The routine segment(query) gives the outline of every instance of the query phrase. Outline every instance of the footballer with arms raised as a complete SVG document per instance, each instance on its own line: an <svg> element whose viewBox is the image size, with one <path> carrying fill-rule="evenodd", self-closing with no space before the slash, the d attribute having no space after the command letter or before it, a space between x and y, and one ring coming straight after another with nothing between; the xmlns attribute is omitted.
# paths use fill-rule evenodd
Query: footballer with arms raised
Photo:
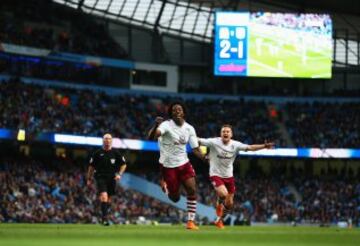
<svg viewBox="0 0 360 246"><path fill-rule="evenodd" d="M196 189L195 172L188 158L186 147L187 143L189 143L195 156L206 162L205 156L200 151L198 141L194 127L189 124L185 121L185 116L186 114L184 105L178 101L170 105L168 109L169 120L164 121L162 117L157 117L155 124L150 130L148 134L148 138L154 140L158 139L160 148L160 159L159 159L161 174L160 184L163 190L173 202L178 202L180 199L180 185L184 187L187 194L187 223L186 228L192 230L197 230L198 228L194 222L196 214L196 207L197 203L196 198Z"/></svg>
<svg viewBox="0 0 360 246"><path fill-rule="evenodd" d="M125 158L121 155L119 151L112 149L112 135L107 133L103 137L103 144L102 148L95 151L90 157L89 161L89 165L87 175L87 185L91 185L93 176L95 177L97 188L99 195L99 199L101 204L101 208L102 218L101 223L106 226L110 225L107 218L108 212L111 202L111 198L115 193L116 182L119 182L123 173L125 172L126 166Z"/></svg>
<svg viewBox="0 0 360 246"><path fill-rule="evenodd" d="M220 137L214 138L199 138L199 144L208 147L209 151L208 155L210 164L210 179L218 197L216 209L217 218L214 224L219 228L224 229L223 220L224 218L233 207L233 203L235 188L235 181L233 175L233 163L240 150L245 151L255 151L263 149L269 149L274 147L274 143L269 143L248 145L232 139L233 135L232 126L227 124L221 126Z"/></svg>

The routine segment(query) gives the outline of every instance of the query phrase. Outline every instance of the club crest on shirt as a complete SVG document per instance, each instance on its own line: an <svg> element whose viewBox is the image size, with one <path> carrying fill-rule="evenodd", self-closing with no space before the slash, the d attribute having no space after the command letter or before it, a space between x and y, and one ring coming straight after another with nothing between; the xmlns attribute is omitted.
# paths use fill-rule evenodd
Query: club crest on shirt
<svg viewBox="0 0 360 246"><path fill-rule="evenodd" d="M186 144L186 140L185 136L180 136L179 141L181 144Z"/></svg>
<svg viewBox="0 0 360 246"><path fill-rule="evenodd" d="M115 159L113 157L111 160L110 158L111 164L115 164Z"/></svg>

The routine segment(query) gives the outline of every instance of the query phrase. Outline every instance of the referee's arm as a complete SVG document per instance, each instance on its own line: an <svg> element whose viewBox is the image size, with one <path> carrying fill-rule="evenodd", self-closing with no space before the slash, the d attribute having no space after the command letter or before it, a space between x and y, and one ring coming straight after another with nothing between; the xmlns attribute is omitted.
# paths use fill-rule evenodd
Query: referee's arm
<svg viewBox="0 0 360 246"><path fill-rule="evenodd" d="M119 181L121 178L127 167L127 165L124 157L122 155L121 157L121 161L120 165L119 170L115 175L115 180Z"/></svg>

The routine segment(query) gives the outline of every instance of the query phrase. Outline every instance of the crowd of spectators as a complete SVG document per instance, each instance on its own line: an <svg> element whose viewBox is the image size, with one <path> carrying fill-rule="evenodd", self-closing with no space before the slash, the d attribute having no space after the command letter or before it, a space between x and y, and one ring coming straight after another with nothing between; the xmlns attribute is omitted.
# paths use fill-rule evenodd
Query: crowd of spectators
<svg viewBox="0 0 360 246"><path fill-rule="evenodd" d="M85 171L73 166L71 162L66 164L63 160L42 161L25 159L19 160L7 159L0 162L0 180L1 184L0 189L0 222L53 223L97 223L100 217L98 213L100 204L97 201L98 198L94 182L91 186L86 186L85 175ZM111 209L111 222L118 224L137 223L140 216L144 217L148 220L155 220L162 223L179 222L184 215L182 211L178 210L155 199L141 194L133 190L126 190L118 185L117 190L118 196L114 196Z"/></svg>
<svg viewBox="0 0 360 246"><path fill-rule="evenodd" d="M111 37L103 24L97 23L80 12L75 13L70 10L66 10L58 6L55 8L49 3L44 4L40 9L37 4L22 4L14 5L9 3L0 15L0 42L8 43L52 50L90 55L110 57L123 58L127 56L125 50L118 44Z"/></svg>
<svg viewBox="0 0 360 246"><path fill-rule="evenodd" d="M302 147L315 146L323 148L328 147L335 147L356 148L360 146L360 125L357 123L360 122L360 110L359 103L325 103L316 102L312 103L288 103L286 106L286 110L288 117L286 124L289 133L295 145L295 146Z"/></svg>
<svg viewBox="0 0 360 246"><path fill-rule="evenodd" d="M299 14L299 15L287 13L288 14L280 13L264 13L259 12L251 14L251 19L254 23L261 24L270 25L285 28L292 30L297 30L302 31L313 32L319 34L326 35L330 37L332 32L332 23L331 19L329 15L317 14Z"/></svg>
<svg viewBox="0 0 360 246"><path fill-rule="evenodd" d="M95 91L58 88L45 88L40 86L21 83L17 78L0 84L0 116L0 128L16 129L23 128L29 133L50 132L58 132L97 136L101 136L105 131L110 131L120 138L145 139L148 129L155 117L159 115L167 117L167 105L178 98L168 97L164 98L151 96L125 94L116 96L112 96ZM276 121L282 121L281 114L286 113L285 125L290 137L296 147L343 148L357 148L360 144L359 126L360 114L359 106L356 102L340 103L298 103L294 102L288 103L273 117L271 109L272 105L261 101L225 100L206 99L200 100L188 99L184 101L187 108L187 121L194 125L198 135L202 137L214 137L218 135L220 126L225 123L231 123L234 128L234 138L246 143L261 143L267 140L276 141L277 146L287 147L286 143L277 126Z"/></svg>
<svg viewBox="0 0 360 246"><path fill-rule="evenodd" d="M108 131L121 138L144 139L156 116L160 115L167 117L167 106L176 98L160 98L145 96L124 95L118 96L110 96L103 93L91 91L54 88L45 88L40 86L25 84L16 79L0 84L0 116L0 128L17 129L26 129L27 133L52 132L58 132L98 136ZM235 138L246 143L262 143L266 140L275 140L279 145L283 144L282 139L274 123L269 119L267 105L263 102L247 102L240 100L234 101L202 100L204 101L186 100L185 103L188 109L187 120L194 125L198 135L202 137L213 137L218 136L221 125L225 123L233 124Z"/></svg>
<svg viewBox="0 0 360 246"><path fill-rule="evenodd" d="M0 83L0 116L0 128L17 129L24 129L31 134L43 132L57 132L86 135L99 136L108 131L113 132L115 136L122 138L145 139L147 132L155 117L159 115L167 117L167 107L170 103L178 98L169 97L165 98L141 95L124 94L116 96L112 96L95 91L58 88L47 88L40 86L21 83L19 79L12 79L8 81ZM359 123L360 112L358 104L353 102L343 103L297 103L293 102L285 104L283 110L275 114L286 113L285 125L290 137L296 147L345 148L356 148L360 146ZM184 101L187 108L187 121L194 125L198 135L202 137L214 137L218 135L220 126L225 123L231 123L234 128L234 138L246 143L261 143L267 140L275 141L278 146L287 147L286 143L277 126L276 121L281 120L281 115L273 117L271 109L272 105L261 101L225 100L206 99L200 100L188 99Z"/></svg>
<svg viewBox="0 0 360 246"><path fill-rule="evenodd" d="M249 169L246 178L236 178L235 206L231 214L236 217L235 224L246 224L254 222L262 222L266 223L281 222L305 223L325 225L336 224L341 221L351 221L355 225L359 224L360 214L360 184L356 175L352 173L347 174L330 171L320 176L304 175L303 171L295 169L287 176L283 175L286 171L281 168L272 168L271 173L265 174L259 168ZM28 159L2 159L0 166L0 178L1 184L0 191L0 222L85 223L98 223L99 213L99 207L95 185L87 186L84 181L85 177L85 170L69 160L62 159L47 161ZM116 224L139 223L139 217L143 217L145 221L156 221L162 223L177 223L184 221L186 213L150 197L130 189L125 189L120 186L113 200L111 210L111 221ZM213 207L216 200L215 193L205 174L197 173L198 201ZM146 174L137 174L153 182L158 182L158 173L154 171ZM202 223L210 223L206 219L202 219ZM297 199L293 190L298 193Z"/></svg>
<svg viewBox="0 0 360 246"><path fill-rule="evenodd" d="M285 172L285 168L276 168L272 167L271 173L266 175L259 169L255 169L243 179L237 179L236 201L240 201L235 206L234 213L240 221L246 219L250 221L263 222L284 222L305 223L325 225L335 224L341 221L347 221L351 220L355 224L359 223L360 215L360 183L358 182L359 172L357 177L352 173L348 175L330 169L328 173L324 173L320 176L316 175L305 175L302 169L292 169L286 177Z"/></svg>

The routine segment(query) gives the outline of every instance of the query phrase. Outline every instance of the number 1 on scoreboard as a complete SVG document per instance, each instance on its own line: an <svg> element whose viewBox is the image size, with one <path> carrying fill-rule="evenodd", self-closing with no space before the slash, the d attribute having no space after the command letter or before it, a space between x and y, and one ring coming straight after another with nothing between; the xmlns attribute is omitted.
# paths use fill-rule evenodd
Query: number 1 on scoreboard
<svg viewBox="0 0 360 246"><path fill-rule="evenodd" d="M241 59L242 59L244 55L244 50L243 52L244 46L244 42L242 41L238 41L238 58Z"/></svg>

